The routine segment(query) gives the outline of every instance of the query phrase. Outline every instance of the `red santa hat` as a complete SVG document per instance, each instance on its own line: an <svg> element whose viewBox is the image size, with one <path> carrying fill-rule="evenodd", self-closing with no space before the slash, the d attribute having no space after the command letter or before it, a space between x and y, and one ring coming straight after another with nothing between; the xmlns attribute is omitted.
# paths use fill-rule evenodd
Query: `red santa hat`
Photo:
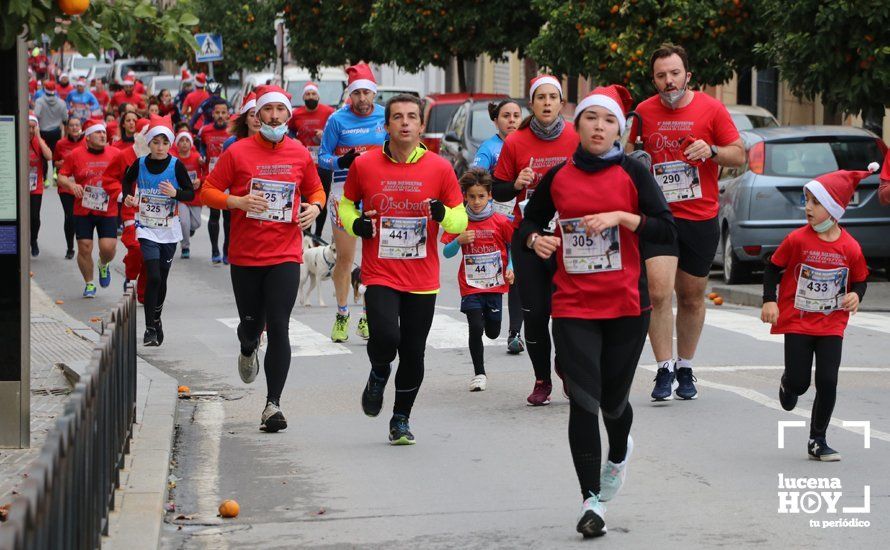
<svg viewBox="0 0 890 550"><path fill-rule="evenodd" d="M347 96L357 89L367 89L375 93L377 92L376 80L369 65L361 63L348 67L346 71L348 78L348 85L346 89Z"/></svg>
<svg viewBox="0 0 890 550"><path fill-rule="evenodd" d="M29 115L28 117L30 122L32 121L39 126L39 121L34 111L29 111Z"/></svg>
<svg viewBox="0 0 890 550"><path fill-rule="evenodd" d="M633 100L629 92L624 86L618 85L609 85L611 86L597 87L592 91L576 106L574 118L577 121L584 110L594 106L598 106L606 109L616 117L619 122L620 132L625 131L626 121L626 115L633 105Z"/></svg>
<svg viewBox="0 0 890 550"><path fill-rule="evenodd" d="M192 76L190 72L189 72L187 68L183 68L181 72L181 79L183 83L192 81Z"/></svg>
<svg viewBox="0 0 890 550"><path fill-rule="evenodd" d="M136 76L136 73L133 71L131 70L127 72L126 75L127 78L131 78L135 80Z"/></svg>
<svg viewBox="0 0 890 550"><path fill-rule="evenodd" d="M317 93L319 90L318 85L315 83L310 81L305 84L303 88L303 94L304 94L308 91L314 91Z"/></svg>
<svg viewBox="0 0 890 550"><path fill-rule="evenodd" d="M101 132L106 132L107 130L105 123L101 120L95 119L90 119L86 121L83 127L83 132L84 137L88 136L93 133L103 131Z"/></svg>
<svg viewBox="0 0 890 550"><path fill-rule="evenodd" d="M194 143L194 139L190 132L186 130L183 130L176 134L174 143L178 143L180 139L186 138L192 146Z"/></svg>
<svg viewBox="0 0 890 550"><path fill-rule="evenodd" d="M150 142L154 137L163 135L167 137L168 140L171 144L174 140L174 136L172 120L170 115L162 117L156 115L152 115L149 121L148 128L145 134L146 142Z"/></svg>
<svg viewBox="0 0 890 550"><path fill-rule="evenodd" d="M541 75L535 78L530 82L529 97L533 99L536 89L545 84L550 84L556 87L561 97L563 96L563 92L561 82L555 76L544 74L546 75Z"/></svg>
<svg viewBox="0 0 890 550"><path fill-rule="evenodd" d="M251 109L256 108L257 104L255 92L251 92L246 96L245 96L239 111L239 115L242 115L246 113Z"/></svg>
<svg viewBox="0 0 890 550"><path fill-rule="evenodd" d="M258 112L264 106L271 103L282 103L287 109L290 115L292 114L291 95L287 92L278 86L272 85L265 85L255 88L256 98L256 108Z"/></svg>
<svg viewBox="0 0 890 550"><path fill-rule="evenodd" d="M136 127L136 133L140 133L144 134L150 123L150 120L145 118L138 118L136 122L135 129Z"/></svg>
<svg viewBox="0 0 890 550"><path fill-rule="evenodd" d="M69 74L66 72L62 72L59 77L60 81L62 79L70 79Z"/></svg>
<svg viewBox="0 0 890 550"><path fill-rule="evenodd" d="M125 86L135 86L135 82L132 78L128 76L123 80L122 85Z"/></svg>
<svg viewBox="0 0 890 550"><path fill-rule="evenodd" d="M201 72L195 76L195 86L199 88L202 88L206 85L207 81L207 77L205 73Z"/></svg>
<svg viewBox="0 0 890 550"><path fill-rule="evenodd" d="M85 87L87 85L86 78L82 76L77 79L76 84L78 86L83 86Z"/></svg>
<svg viewBox="0 0 890 550"><path fill-rule="evenodd" d="M881 169L877 162L873 162L868 165L868 171L840 170L821 175L805 184L804 189L809 190L834 219L840 221L860 181Z"/></svg>
<svg viewBox="0 0 890 550"><path fill-rule="evenodd" d="M47 80L43 86L45 91L48 93L53 94L56 92L56 82L51 80Z"/></svg>

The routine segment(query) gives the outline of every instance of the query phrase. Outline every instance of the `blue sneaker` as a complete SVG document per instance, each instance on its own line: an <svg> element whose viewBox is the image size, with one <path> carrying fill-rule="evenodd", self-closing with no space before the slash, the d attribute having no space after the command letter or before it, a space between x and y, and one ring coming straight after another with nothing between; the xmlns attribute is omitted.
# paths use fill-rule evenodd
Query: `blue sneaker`
<svg viewBox="0 0 890 550"><path fill-rule="evenodd" d="M605 506L601 503L598 495L591 495L589 498L585 499L577 525L577 531L582 534L584 538L589 538L598 537L606 534L607 530L604 519L605 511Z"/></svg>
<svg viewBox="0 0 890 550"><path fill-rule="evenodd" d="M213 264L220 264L222 261L222 256L218 254L212 256L211 260Z"/></svg>
<svg viewBox="0 0 890 550"><path fill-rule="evenodd" d="M101 288L107 288L110 284L111 280L110 265L98 263L99 281Z"/></svg>
<svg viewBox="0 0 890 550"><path fill-rule="evenodd" d="M222 260L223 264L228 265L229 265L229 261L227 253L222 256Z"/></svg>
<svg viewBox="0 0 890 550"><path fill-rule="evenodd" d="M658 369L655 379L655 387L651 394L652 401L663 401L673 399L672 392L676 385L676 377L674 372L665 367L662 367Z"/></svg>
<svg viewBox="0 0 890 550"><path fill-rule="evenodd" d="M183 248L181 252L181 259L189 259L190 257L190 249L186 248Z"/></svg>
<svg viewBox="0 0 890 550"><path fill-rule="evenodd" d="M684 400L693 400L697 398L697 390L694 384L697 380L692 373L692 368L688 367L684 367L682 368L676 368L676 375L677 385L675 393L677 397Z"/></svg>
<svg viewBox="0 0 890 550"><path fill-rule="evenodd" d="M83 295L84 298L95 298L97 290L95 284L91 283L87 283L84 290Z"/></svg>

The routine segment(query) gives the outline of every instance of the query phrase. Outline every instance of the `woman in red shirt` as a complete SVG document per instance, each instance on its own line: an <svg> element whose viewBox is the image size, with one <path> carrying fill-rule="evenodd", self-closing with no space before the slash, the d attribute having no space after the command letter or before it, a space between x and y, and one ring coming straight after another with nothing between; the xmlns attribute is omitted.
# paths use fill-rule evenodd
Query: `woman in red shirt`
<svg viewBox="0 0 890 550"><path fill-rule="evenodd" d="M646 339L650 306L645 272L640 253L640 241L669 242L676 238L676 228L670 210L652 175L643 164L626 156L617 140L626 124L626 114L633 102L629 93L621 85L597 88L579 103L574 117L581 144L570 160L547 172L525 210L525 218L513 242L529 248L544 261L556 257L552 306L554 344L570 399L569 442L584 501L576 529L587 538L606 534L603 502L614 498L624 481L633 442L629 434L634 415L628 399L636 367ZM601 409L609 441L608 461L602 466L598 416ZM543 231L557 215L556 233L550 236Z"/></svg>
<svg viewBox="0 0 890 550"><path fill-rule="evenodd" d="M63 167L65 159L76 147L83 146L84 142L81 119L72 116L66 123L66 137L56 143L53 159L54 168L58 171ZM74 195L63 186L57 186L59 197L63 208L64 220L63 226L66 245L66 259L72 259L74 255L74 223L73 219L74 201Z"/></svg>
<svg viewBox="0 0 890 550"><path fill-rule="evenodd" d="M179 217L181 224L182 235L181 246L181 259L190 259L190 238L201 225L201 218L202 204L199 196L201 184L205 175L200 155L193 145L193 138L185 124L185 128L180 128L175 137L175 148L171 148L171 154L178 158L187 170L196 194L194 199L179 205Z"/></svg>
<svg viewBox="0 0 890 550"><path fill-rule="evenodd" d="M29 178L30 200L30 237L31 255L36 258L39 254L38 236L41 223L40 216L44 186L44 180L48 161L52 160L52 152L39 133L38 118L34 115L29 113Z"/></svg>

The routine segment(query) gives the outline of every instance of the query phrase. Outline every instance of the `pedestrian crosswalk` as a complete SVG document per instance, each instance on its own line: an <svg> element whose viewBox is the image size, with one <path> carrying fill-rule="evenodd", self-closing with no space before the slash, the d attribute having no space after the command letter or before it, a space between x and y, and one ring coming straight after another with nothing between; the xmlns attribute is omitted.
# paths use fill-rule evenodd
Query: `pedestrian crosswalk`
<svg viewBox="0 0 890 550"><path fill-rule="evenodd" d="M349 354L353 353L347 347L331 341L330 337L320 333L303 323L291 318L289 326L289 336L292 352L291 357L305 357ZM235 331L239 323L239 318L222 318L216 320Z"/></svg>

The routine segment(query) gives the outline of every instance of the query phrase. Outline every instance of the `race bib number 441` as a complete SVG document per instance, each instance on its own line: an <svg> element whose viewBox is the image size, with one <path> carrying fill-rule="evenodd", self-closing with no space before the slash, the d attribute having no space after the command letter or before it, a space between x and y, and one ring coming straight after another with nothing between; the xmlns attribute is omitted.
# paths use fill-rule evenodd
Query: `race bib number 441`
<svg viewBox="0 0 890 550"><path fill-rule="evenodd" d="M568 274L587 274L618 270L622 269L620 246L620 235L618 227L610 228L595 236L588 236L582 218L572 218L558 220L562 235L562 257L564 268Z"/></svg>
<svg viewBox="0 0 890 550"><path fill-rule="evenodd" d="M281 223L289 223L293 222L295 187L295 183L267 180L254 177L251 181L250 193L264 197L268 203L268 209L260 213L248 212L246 217L256 219Z"/></svg>
<svg viewBox="0 0 890 550"><path fill-rule="evenodd" d="M805 264L801 264L794 304L796 309L808 312L821 312L826 314L842 309L843 298L846 293L848 274L848 268L824 269L813 268Z"/></svg>
<svg viewBox="0 0 890 550"><path fill-rule="evenodd" d="M698 199L702 197L702 191L698 168L681 161L673 161L653 165L653 174L668 203Z"/></svg>
<svg viewBox="0 0 890 550"><path fill-rule="evenodd" d="M419 259L426 258L427 228L427 217L380 217L380 235L378 253L378 258L391 259Z"/></svg>

